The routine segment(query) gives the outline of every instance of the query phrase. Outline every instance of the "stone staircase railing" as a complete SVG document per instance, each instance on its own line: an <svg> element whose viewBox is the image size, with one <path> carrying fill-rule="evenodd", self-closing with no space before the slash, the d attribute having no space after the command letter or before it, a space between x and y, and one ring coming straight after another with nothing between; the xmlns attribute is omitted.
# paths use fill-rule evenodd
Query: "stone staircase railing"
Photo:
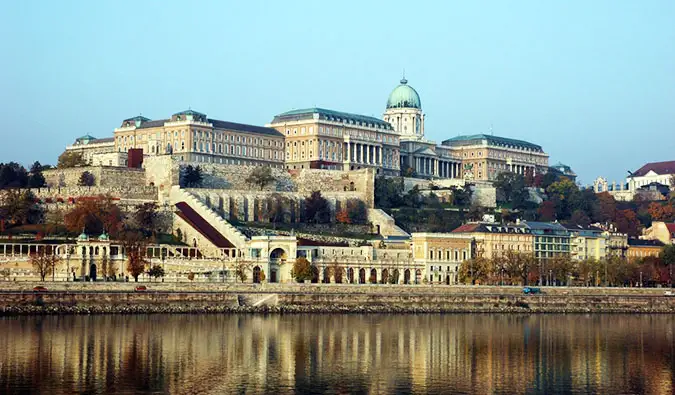
<svg viewBox="0 0 675 395"><path fill-rule="evenodd" d="M389 236L410 237L410 235L402 229L395 224L395 220L385 212L380 209L368 209L368 219L370 223L374 226L379 226L379 231L382 236Z"/></svg>
<svg viewBox="0 0 675 395"><path fill-rule="evenodd" d="M248 240L246 236L216 212L208 207L198 198L189 192L178 187L173 187L171 191L171 203L175 204L182 201L186 203L201 216L207 221L237 248L245 248Z"/></svg>

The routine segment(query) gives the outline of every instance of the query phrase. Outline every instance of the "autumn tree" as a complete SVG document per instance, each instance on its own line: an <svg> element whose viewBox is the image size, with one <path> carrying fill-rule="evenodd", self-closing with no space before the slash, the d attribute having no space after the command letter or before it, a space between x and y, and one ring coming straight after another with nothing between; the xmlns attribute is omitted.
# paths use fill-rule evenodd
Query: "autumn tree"
<svg viewBox="0 0 675 395"><path fill-rule="evenodd" d="M84 231L89 234L100 234L106 231L112 235L116 235L120 231L122 223L122 214L120 208L115 204L110 196L102 195L92 198L80 199L72 209L64 215L64 222L66 227L70 232L75 233Z"/></svg>
<svg viewBox="0 0 675 395"><path fill-rule="evenodd" d="M58 157L57 166L59 168L68 168L86 166L86 162L83 157L81 153L70 151L65 151Z"/></svg>
<svg viewBox="0 0 675 395"><path fill-rule="evenodd" d="M652 220L657 221L663 221L667 222L672 221L675 213L673 207L670 202L663 204L656 202L651 202L648 207L648 212Z"/></svg>
<svg viewBox="0 0 675 395"><path fill-rule="evenodd" d="M339 263L337 260L334 260L327 269L332 277L334 277L336 283L342 283L343 279L344 269Z"/></svg>
<svg viewBox="0 0 675 395"><path fill-rule="evenodd" d="M464 283L471 284L486 283L488 279L493 277L494 267L492 260L488 258L479 255L473 258L463 261L460 265L458 272L459 281Z"/></svg>
<svg viewBox="0 0 675 395"><path fill-rule="evenodd" d="M237 258L234 263L235 273L236 278L242 283L246 281L248 277L247 273L251 270L251 263L241 258Z"/></svg>
<svg viewBox="0 0 675 395"><path fill-rule="evenodd" d="M50 254L43 250L36 253L30 254L30 260L32 265L38 273L41 279L41 281L45 281L46 276L55 272L56 265L58 264L59 260L58 256L54 254Z"/></svg>
<svg viewBox="0 0 675 395"><path fill-rule="evenodd" d="M30 191L22 190L7 190L5 191L0 191L0 221L10 225L20 225L33 223L37 223L41 220L42 211L36 203L35 197Z"/></svg>
<svg viewBox="0 0 675 395"><path fill-rule="evenodd" d="M619 232L628 234L629 237L638 237L640 233L641 224L637 217L637 215L634 210L628 209L623 210L617 210L614 223L616 227Z"/></svg>
<svg viewBox="0 0 675 395"><path fill-rule="evenodd" d="M288 200L278 193L274 193L266 199L266 209L261 214L261 218L266 218L268 222L277 223L286 222L286 212L284 207Z"/></svg>
<svg viewBox="0 0 675 395"><path fill-rule="evenodd" d="M147 242L144 236L141 232L131 231L127 231L122 233L119 238L127 258L127 270L134 279L135 282L138 282L138 278L140 274L144 273L149 262L146 255Z"/></svg>
<svg viewBox="0 0 675 395"><path fill-rule="evenodd" d="M556 212L556 207L554 202L550 200L545 200L540 206L537 211L537 214L540 221L551 221L555 220Z"/></svg>
<svg viewBox="0 0 675 395"><path fill-rule="evenodd" d="M307 259L303 257L298 257L295 261L291 272L291 276L296 279L297 282L303 282L307 280L312 280L314 276L311 263Z"/></svg>
<svg viewBox="0 0 675 395"><path fill-rule="evenodd" d="M503 261L503 270L508 279L511 284L522 284L527 285L531 270L536 266L536 261L533 254L511 250L507 250L501 257L494 258L493 261Z"/></svg>
<svg viewBox="0 0 675 395"><path fill-rule="evenodd" d="M272 169L268 166L262 166L260 167L255 167L249 174L246 181L249 185L254 185L258 187L262 191L268 185L275 181L276 181L276 177L272 174Z"/></svg>
<svg viewBox="0 0 675 395"><path fill-rule="evenodd" d="M305 218L307 222L314 223L329 223L331 214L330 208L327 200L322 196L320 191L313 191L310 196L305 199Z"/></svg>
<svg viewBox="0 0 675 395"><path fill-rule="evenodd" d="M336 214L336 222L344 224L349 224L350 222L349 214L346 209L340 209Z"/></svg>

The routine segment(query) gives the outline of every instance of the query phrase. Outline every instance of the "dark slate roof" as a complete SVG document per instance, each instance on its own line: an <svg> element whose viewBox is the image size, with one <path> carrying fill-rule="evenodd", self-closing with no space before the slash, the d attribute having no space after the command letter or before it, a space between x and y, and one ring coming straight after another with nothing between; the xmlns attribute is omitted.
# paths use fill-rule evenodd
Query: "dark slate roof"
<svg viewBox="0 0 675 395"><path fill-rule="evenodd" d="M639 177L646 175L650 171L654 171L655 173L660 175L665 174L675 174L675 161L667 161L665 162L660 162L648 163L643 166L632 174L632 176Z"/></svg>
<svg viewBox="0 0 675 395"><path fill-rule="evenodd" d="M577 224L571 223L561 223L565 228L571 231L585 231L602 232L602 229L599 228L594 226L585 226Z"/></svg>
<svg viewBox="0 0 675 395"><path fill-rule="evenodd" d="M289 111L276 115L271 123L279 123L302 120L314 119L314 114L318 114L320 120L325 120L358 124L365 126L372 126L390 130L394 129L389 123L374 117L319 108L313 107L315 108L309 108Z"/></svg>
<svg viewBox="0 0 675 395"><path fill-rule="evenodd" d="M272 128L250 125L212 119L207 119L209 123L213 124L214 128L222 129L245 132L261 134L277 137L283 137L283 134L275 129Z"/></svg>
<svg viewBox="0 0 675 395"><path fill-rule="evenodd" d="M103 143L114 142L114 137L109 137L107 138L103 138L97 139L93 142L96 143Z"/></svg>
<svg viewBox="0 0 675 395"><path fill-rule="evenodd" d="M207 119L208 122L212 124L214 128L261 134L272 136L281 137L284 135L275 129L258 126L211 119ZM164 122L170 122L170 119L163 119L159 120L156 120L144 122L137 128L140 129L160 127L164 126Z"/></svg>
<svg viewBox="0 0 675 395"><path fill-rule="evenodd" d="M555 231L566 231L566 228L559 223L553 222L548 222L526 221L522 221L526 226L533 230L541 230L546 231L550 230Z"/></svg>
<svg viewBox="0 0 675 395"><path fill-rule="evenodd" d="M651 247L655 247L659 248L665 246L663 245L665 244L658 240L645 240L641 239L629 238L628 241L628 245L630 246Z"/></svg>
<svg viewBox="0 0 675 395"><path fill-rule="evenodd" d="M122 122L127 122L127 121L131 122L132 121L136 121L145 122L150 121L150 119L146 117L140 115L138 116L126 119Z"/></svg>
<svg viewBox="0 0 675 395"><path fill-rule="evenodd" d="M143 122L138 128L139 129L151 128L164 126L164 123L170 121L170 119L163 119L159 120L155 120Z"/></svg>
<svg viewBox="0 0 675 395"><path fill-rule="evenodd" d="M441 145L452 146L456 146L471 145L479 143L486 139L488 145L495 146L513 146L519 148L524 148L539 152L543 152L542 147L538 145L521 140L507 138L484 134L477 134L473 135L466 135L454 137L443 141Z"/></svg>

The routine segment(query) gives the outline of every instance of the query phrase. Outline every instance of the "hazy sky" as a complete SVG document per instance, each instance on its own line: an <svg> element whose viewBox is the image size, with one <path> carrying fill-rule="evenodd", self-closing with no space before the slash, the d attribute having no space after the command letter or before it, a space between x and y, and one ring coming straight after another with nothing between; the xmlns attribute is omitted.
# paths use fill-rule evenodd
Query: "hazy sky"
<svg viewBox="0 0 675 395"><path fill-rule="evenodd" d="M2 119L0 161L55 163L57 155L77 137L86 134L107 138L125 117L141 114L150 118L163 118L190 107L218 119L264 125L276 114L296 108L317 106L381 117L389 93L399 82L403 68L410 85L419 92L426 117L426 137L438 141L461 134L488 133L491 124L495 135L528 140L543 146L553 164L559 161L571 165L585 184L598 175L618 180L648 161L675 160L675 1L445 1L199 1L20 1L5 1L0 19L0 112Z"/></svg>

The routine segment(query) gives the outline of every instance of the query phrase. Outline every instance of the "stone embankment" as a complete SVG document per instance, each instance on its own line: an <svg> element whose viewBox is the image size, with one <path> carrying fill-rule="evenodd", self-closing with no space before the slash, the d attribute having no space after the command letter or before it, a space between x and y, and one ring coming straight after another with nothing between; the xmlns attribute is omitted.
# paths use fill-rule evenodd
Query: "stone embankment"
<svg viewBox="0 0 675 395"><path fill-rule="evenodd" d="M359 285L271 285L246 285L166 283L148 284L146 291L135 291L133 283L82 284L66 283L46 283L47 291L35 292L26 283L18 284L0 284L0 315L41 314L136 314L159 313L429 313L664 313L675 314L675 297L664 296L664 289L608 288L545 288L542 295L523 295L520 287L415 286Z"/></svg>

